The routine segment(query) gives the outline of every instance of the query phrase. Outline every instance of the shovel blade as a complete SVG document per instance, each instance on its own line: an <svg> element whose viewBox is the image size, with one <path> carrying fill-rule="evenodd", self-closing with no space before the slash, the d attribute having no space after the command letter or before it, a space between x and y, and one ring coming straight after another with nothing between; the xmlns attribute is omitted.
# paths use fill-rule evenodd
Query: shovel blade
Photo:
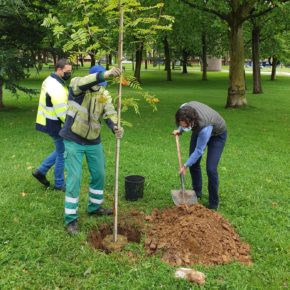
<svg viewBox="0 0 290 290"><path fill-rule="evenodd" d="M185 190L183 193L182 190L172 190L171 193L173 201L175 205L191 205L197 203L197 198L196 194L194 190Z"/></svg>

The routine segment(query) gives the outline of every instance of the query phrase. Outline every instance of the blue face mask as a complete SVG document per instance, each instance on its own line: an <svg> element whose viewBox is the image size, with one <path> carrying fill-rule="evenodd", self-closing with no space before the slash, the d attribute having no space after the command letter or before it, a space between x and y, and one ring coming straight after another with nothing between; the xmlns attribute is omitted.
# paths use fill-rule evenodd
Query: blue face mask
<svg viewBox="0 0 290 290"><path fill-rule="evenodd" d="M192 127L185 127L187 128L183 127L182 126L182 130L185 132L190 132L192 129Z"/></svg>

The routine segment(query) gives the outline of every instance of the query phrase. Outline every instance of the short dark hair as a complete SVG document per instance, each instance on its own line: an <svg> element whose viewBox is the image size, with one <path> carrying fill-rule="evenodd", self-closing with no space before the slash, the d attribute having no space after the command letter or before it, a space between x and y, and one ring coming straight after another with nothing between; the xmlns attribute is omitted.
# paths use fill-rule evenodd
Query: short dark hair
<svg viewBox="0 0 290 290"><path fill-rule="evenodd" d="M178 109L178 110L175 115L175 117L176 125L179 126L179 122L182 121L186 122L187 123L194 128L196 128L199 126L198 119L198 115L195 109L190 106L185 105Z"/></svg>
<svg viewBox="0 0 290 290"><path fill-rule="evenodd" d="M56 62L55 67L55 71L59 68L63 69L66 65L71 65L71 62L70 64L69 60L63 58L61 59L60 59Z"/></svg>

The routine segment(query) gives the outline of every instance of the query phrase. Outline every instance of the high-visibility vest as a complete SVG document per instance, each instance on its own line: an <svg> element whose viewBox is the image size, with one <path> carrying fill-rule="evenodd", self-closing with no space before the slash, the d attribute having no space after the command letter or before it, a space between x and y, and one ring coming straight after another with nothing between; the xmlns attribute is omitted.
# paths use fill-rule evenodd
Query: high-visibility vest
<svg viewBox="0 0 290 290"><path fill-rule="evenodd" d="M63 80L55 74L52 74L46 78L42 84L36 121L36 129L42 131L51 135L58 135L63 123L64 123L67 109L68 95L68 90L65 86Z"/></svg>
<svg viewBox="0 0 290 290"><path fill-rule="evenodd" d="M102 86L99 91L96 92L88 90L86 92L83 100L81 104L77 103L76 101L70 100L68 102L68 108L67 115L73 118L73 123L71 127L71 131L79 136L88 140L94 140L99 137L101 128L100 119L111 119L115 123L117 123L117 114L112 103L112 98L107 90L106 91Z"/></svg>

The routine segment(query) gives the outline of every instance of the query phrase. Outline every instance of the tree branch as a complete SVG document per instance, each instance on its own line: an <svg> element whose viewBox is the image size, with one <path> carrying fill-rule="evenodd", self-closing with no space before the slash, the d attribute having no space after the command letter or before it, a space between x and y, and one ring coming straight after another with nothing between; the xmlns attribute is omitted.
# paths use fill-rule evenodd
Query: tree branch
<svg viewBox="0 0 290 290"><path fill-rule="evenodd" d="M278 7L278 6L277 2L276 4L272 3L274 4L270 7L269 7L266 9L256 13L251 13L247 16L243 18L243 21L245 21L249 19L252 19L257 17L262 16L267 13ZM290 0L281 0L280 3L280 4L282 3L286 3L290 1Z"/></svg>
<svg viewBox="0 0 290 290"><path fill-rule="evenodd" d="M244 17L243 18L242 22L247 21L245 20L256 18L265 14L266 14L271 11L278 6L273 6L275 7L270 7L264 10L257 13L250 13L248 16Z"/></svg>
<svg viewBox="0 0 290 290"><path fill-rule="evenodd" d="M217 16L223 20L227 21L228 23L229 19L229 16L227 14L221 13L213 9L198 5L187 0L182 0L180 1L192 7L193 8L198 9L198 10L207 12L211 14L213 14Z"/></svg>

